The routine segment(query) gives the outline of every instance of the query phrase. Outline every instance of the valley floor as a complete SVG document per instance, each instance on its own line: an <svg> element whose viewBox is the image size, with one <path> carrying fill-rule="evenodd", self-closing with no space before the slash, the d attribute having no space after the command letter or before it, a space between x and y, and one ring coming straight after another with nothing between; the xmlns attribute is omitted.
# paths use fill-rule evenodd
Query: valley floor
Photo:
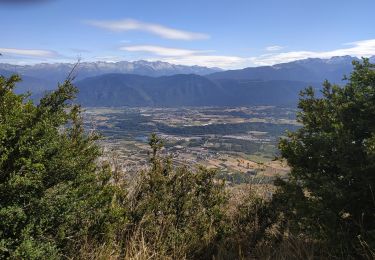
<svg viewBox="0 0 375 260"><path fill-rule="evenodd" d="M122 171L132 174L147 166L149 147L147 143L150 133L156 133L164 140L165 148L162 152L171 156L176 165L201 165L218 170L219 176L233 184L247 182L269 182L277 175L284 176L289 170L285 163L276 159L278 154L277 147L278 139L288 130L292 130L298 127L295 117L295 109L267 106L259 106L255 107L233 107L229 108L209 107L165 108L152 108L148 107L136 108L123 107L119 108L85 108L86 128L93 130L97 130L104 134L104 139L100 142L104 148L106 156L114 158Z"/></svg>

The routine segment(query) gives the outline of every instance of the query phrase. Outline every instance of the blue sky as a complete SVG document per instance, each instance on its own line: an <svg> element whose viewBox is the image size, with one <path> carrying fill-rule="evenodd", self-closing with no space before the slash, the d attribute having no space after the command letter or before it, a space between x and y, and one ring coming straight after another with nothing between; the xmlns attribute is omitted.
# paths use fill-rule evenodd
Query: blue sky
<svg viewBox="0 0 375 260"><path fill-rule="evenodd" d="M32 64L42 62L74 62L79 57L84 61L106 61L111 62L123 60L160 60L178 64L193 65L228 68L240 68L250 66L268 65L311 57L328 58L332 56L350 55L359 57L375 55L375 23L373 18L375 7L375 0L208 0L104 0L0 0L0 62L19 64Z"/></svg>

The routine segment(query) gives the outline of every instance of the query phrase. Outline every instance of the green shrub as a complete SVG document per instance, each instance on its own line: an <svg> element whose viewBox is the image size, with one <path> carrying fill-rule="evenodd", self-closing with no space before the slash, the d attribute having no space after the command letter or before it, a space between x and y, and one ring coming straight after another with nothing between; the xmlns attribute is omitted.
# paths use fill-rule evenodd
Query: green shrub
<svg viewBox="0 0 375 260"><path fill-rule="evenodd" d="M222 232L223 211L226 201L226 195L223 182L215 180L216 171L200 168L193 171L185 167L179 168L174 168L169 158L160 157L158 153L162 147L162 142L153 134L150 139L150 143L152 150L150 170L141 173L130 198L131 211L131 218L135 232L141 232L147 243L159 252L163 252L176 258L204 255L210 256L215 248L211 247L215 239L219 239Z"/></svg>
<svg viewBox="0 0 375 260"><path fill-rule="evenodd" d="M16 95L13 91L16 82L20 80L17 75L9 78L0 77L0 257L36 259L44 258L49 259L73 256L78 252L81 245L88 240L94 243L99 243L117 236L119 232L114 228L125 220L123 209L124 198L123 191L115 185L110 184L111 174L109 167L98 165L97 160L102 152L95 142L99 136L87 133L83 129L79 106L70 103L77 91L68 79L55 91L47 95L36 105L24 95Z"/></svg>
<svg viewBox="0 0 375 260"><path fill-rule="evenodd" d="M288 162L292 169L288 181L277 181L281 191L275 196L275 201L279 201L291 224L290 228L296 232L307 234L313 238L326 243L330 248L329 252L332 256L353 258L366 257L370 259L374 256L375 240L375 148L375 67L367 58L361 62L353 62L354 70L345 86L341 87L325 82L321 97L316 97L312 88L306 89L302 94L302 98L299 103L300 112L297 119L304 126L295 132L289 134L288 138L281 140L280 147L282 155Z"/></svg>

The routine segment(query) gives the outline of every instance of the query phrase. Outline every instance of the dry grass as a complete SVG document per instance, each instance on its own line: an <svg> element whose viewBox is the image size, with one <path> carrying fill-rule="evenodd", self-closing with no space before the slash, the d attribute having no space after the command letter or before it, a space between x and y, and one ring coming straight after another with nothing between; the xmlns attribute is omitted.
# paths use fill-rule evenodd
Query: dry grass
<svg viewBox="0 0 375 260"><path fill-rule="evenodd" d="M207 241L207 249L213 242L216 249L210 257L204 259L222 260L233 259L259 259L294 260L304 259L308 260L317 259L329 259L328 254L328 250L318 243L308 238L300 236L294 236L278 229L277 223L268 227L265 232L261 229L262 220L258 219L261 215L255 214L243 219L243 222L238 221L239 214L244 213L238 209L244 206L243 202L247 200L250 204L244 204L249 206L250 211L259 207L251 203L257 203L260 201L255 198L260 198L267 202L269 194L274 191L274 187L271 185L246 184L228 188L230 196L229 202L225 208L227 223L232 231L226 234L228 236L216 241L215 240ZM77 259L104 259L145 260L154 259L158 260L187 259L197 259L188 256L189 241L185 241L184 243L171 241L168 242L168 247L164 247L166 242L162 240L166 237L162 226L151 240L149 232L141 224L130 231L122 246L114 244L104 244L97 246L93 246L87 243L82 247L81 252ZM375 259L374 251L369 247L365 241L362 241L362 245L368 253L364 259ZM252 239L257 236L257 232L263 232L263 236L253 243ZM242 228L235 225L244 225ZM166 226L165 230L169 230Z"/></svg>
<svg viewBox="0 0 375 260"><path fill-rule="evenodd" d="M111 260L120 259L120 253L121 251L119 246L115 244L103 244L94 246L94 245L88 242L86 242L82 247L77 257L72 259L87 259L92 260L96 259L101 260Z"/></svg>
<svg viewBox="0 0 375 260"><path fill-rule="evenodd" d="M159 259L174 259L171 257L167 256L161 252L158 252L149 245L146 242L144 237L142 233L134 236L129 240L126 246L124 259L129 260L138 260Z"/></svg>
<svg viewBox="0 0 375 260"><path fill-rule="evenodd" d="M285 237L279 245L269 245L265 244L258 247L257 246L255 254L258 259L265 259L269 260L273 259L280 260L299 260L304 259L308 260L317 259L317 255L320 255L319 259L325 259L322 257L323 253L319 247L310 241L298 237L288 236L290 237Z"/></svg>

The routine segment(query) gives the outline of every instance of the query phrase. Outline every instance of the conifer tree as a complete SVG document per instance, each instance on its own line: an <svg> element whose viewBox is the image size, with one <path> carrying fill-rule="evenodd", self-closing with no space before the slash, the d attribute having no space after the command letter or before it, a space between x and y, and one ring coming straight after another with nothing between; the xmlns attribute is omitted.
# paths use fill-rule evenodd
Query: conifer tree
<svg viewBox="0 0 375 260"><path fill-rule="evenodd" d="M0 76L0 258L51 259L75 256L85 241L99 243L117 237L116 223L123 221L122 190L110 184L111 174L109 167L98 165L97 160L101 154L101 149L95 143L99 135L86 133L83 127L80 107L71 103L77 91L69 79L59 86L57 90L47 94L37 106L25 95L16 95L13 90L20 79L17 75L7 78Z"/></svg>
<svg viewBox="0 0 375 260"><path fill-rule="evenodd" d="M351 74L346 85L342 87L325 82L321 97L317 97L311 87L302 92L302 97L299 103L300 112L297 119L303 126L297 131L289 134L288 138L282 140L279 145L282 155L291 167L290 179L286 181L277 181L281 191L274 197L281 202L295 228L304 233L311 234L322 241L326 241L335 249L337 254L352 255L356 257L368 254L375 248L375 80L375 67L367 58L361 62L353 61L354 70Z"/></svg>

